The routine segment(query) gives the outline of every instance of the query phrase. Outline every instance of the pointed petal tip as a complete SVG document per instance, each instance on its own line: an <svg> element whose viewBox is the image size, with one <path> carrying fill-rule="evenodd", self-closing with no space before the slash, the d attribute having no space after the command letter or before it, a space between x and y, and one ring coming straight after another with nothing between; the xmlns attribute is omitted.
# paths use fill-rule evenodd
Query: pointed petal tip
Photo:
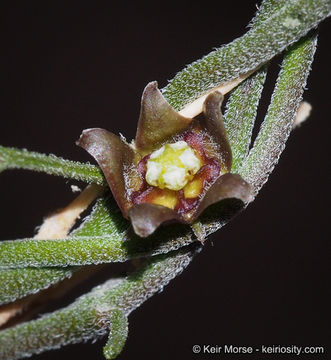
<svg viewBox="0 0 331 360"><path fill-rule="evenodd" d="M77 145L86 150L96 160L102 171L106 179L112 193L117 203L121 210L124 217L126 217L126 210L130 204L126 196L127 191L125 183L125 167L126 167L134 163L134 152L131 147L124 142L120 137L106 130L99 128L93 128L89 129L85 129L77 141Z"/></svg>
<svg viewBox="0 0 331 360"><path fill-rule="evenodd" d="M203 110L203 116L202 123L205 129L210 135L218 145L220 154L221 162L226 172L230 172L232 164L232 153L230 144L228 140L224 123L224 119L222 114L221 107L224 97L222 93L218 91L214 91L207 96L204 103Z"/></svg>
<svg viewBox="0 0 331 360"><path fill-rule="evenodd" d="M224 99L224 97L223 93L217 90L213 92L209 94L208 94L204 102L204 109L209 106L216 106L220 107Z"/></svg>
<svg viewBox="0 0 331 360"><path fill-rule="evenodd" d="M172 108L164 97L159 89L156 81L148 83L143 92L141 103L140 115L139 117L135 142L136 148L143 153L147 153L156 149L162 142L186 129L192 120L181 115Z"/></svg>
<svg viewBox="0 0 331 360"><path fill-rule="evenodd" d="M149 91L153 90L158 89L158 83L155 79L154 81L149 82L145 87L143 91L143 95L142 95L143 97L146 91Z"/></svg>

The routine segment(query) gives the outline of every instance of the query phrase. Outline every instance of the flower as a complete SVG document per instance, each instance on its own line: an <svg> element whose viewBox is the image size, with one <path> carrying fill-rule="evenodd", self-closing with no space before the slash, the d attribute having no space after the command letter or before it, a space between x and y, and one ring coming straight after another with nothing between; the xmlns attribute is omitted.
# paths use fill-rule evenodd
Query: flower
<svg viewBox="0 0 331 360"><path fill-rule="evenodd" d="M231 148L227 138L220 107L224 96L216 91L206 97L202 114L192 118L188 118L181 115L170 106L159 90L155 81L146 86L142 96L140 115L135 140L129 145L123 137L117 136L107 130L96 128L84 130L77 144L89 152L96 160L103 172L113 195L124 217L130 219L134 230L141 237L148 237L162 224L173 222L192 224L207 207L224 199L235 198L245 203L249 200L251 192L249 184L237 174L230 174L232 159Z"/></svg>

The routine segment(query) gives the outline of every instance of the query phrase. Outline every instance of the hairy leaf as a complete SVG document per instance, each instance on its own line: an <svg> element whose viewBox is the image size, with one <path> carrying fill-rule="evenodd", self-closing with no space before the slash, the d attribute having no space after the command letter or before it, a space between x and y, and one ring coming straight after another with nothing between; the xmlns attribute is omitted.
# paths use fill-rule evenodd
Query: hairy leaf
<svg viewBox="0 0 331 360"><path fill-rule="evenodd" d="M193 242L192 235L189 227L180 224L160 229L154 234L148 238L142 239L135 234L129 226L129 222L119 215L119 210L112 199L101 199L96 204L91 215L87 217L83 224L67 238L54 240L29 239L9 241L1 241L0 246L0 269L18 267L31 267L58 266L94 264L118 261L125 261L132 258L165 253Z"/></svg>
<svg viewBox="0 0 331 360"><path fill-rule="evenodd" d="M94 340L106 335L108 328L112 326L111 321L111 314L113 309L120 309L126 316L133 310L140 305L154 294L159 291L187 267L198 248L191 249L187 248L177 252L173 252L163 256L155 257L143 268L125 279L118 279L110 280L94 289L89 293L79 298L72 304L65 308L43 316L39 319L18 325L0 332L0 359L5 360L12 360L33 355L47 350L59 348L64 345L77 343L83 341Z"/></svg>
<svg viewBox="0 0 331 360"><path fill-rule="evenodd" d="M6 169L24 169L47 173L47 174L59 176L66 178L74 179L89 183L94 183L105 186L106 182L100 169L96 166L89 164L85 164L78 162L63 159L54 155L47 155L35 152L31 152L24 149L19 149L0 146L0 172Z"/></svg>
<svg viewBox="0 0 331 360"><path fill-rule="evenodd" d="M226 105L225 120L225 125L232 152L232 167L231 172L236 173L240 167L243 161L246 157L248 153L259 102L265 81L267 70L266 66L265 66L252 75L231 92L229 99Z"/></svg>
<svg viewBox="0 0 331 360"><path fill-rule="evenodd" d="M111 311L110 327L110 331L107 343L104 347L103 352L106 359L115 359L121 352L125 344L128 334L128 323L127 316L124 315L122 311L115 309Z"/></svg>
<svg viewBox="0 0 331 360"><path fill-rule="evenodd" d="M72 268L42 268L38 269L34 268L27 268L25 269L14 269L0 270L0 305L13 301L29 294L35 293L42 289L48 288L49 286L62 280L71 277L73 270Z"/></svg>
<svg viewBox="0 0 331 360"><path fill-rule="evenodd" d="M257 68L285 49L306 34L326 17L330 15L331 9L331 0L288 0L276 8L271 5L265 8L266 12L258 22L246 34L227 45L223 46L188 66L176 75L163 90L163 94L172 106L177 110L192 102L208 91L217 87L223 83L237 78L241 75ZM269 17L267 11L271 11Z"/></svg>
<svg viewBox="0 0 331 360"><path fill-rule="evenodd" d="M259 133L253 147L239 172L252 186L256 194L267 180L269 175L278 161L281 154L284 149L286 141L291 131L293 122L304 90L315 52L317 41L316 34L305 38L293 46L285 56L268 111Z"/></svg>

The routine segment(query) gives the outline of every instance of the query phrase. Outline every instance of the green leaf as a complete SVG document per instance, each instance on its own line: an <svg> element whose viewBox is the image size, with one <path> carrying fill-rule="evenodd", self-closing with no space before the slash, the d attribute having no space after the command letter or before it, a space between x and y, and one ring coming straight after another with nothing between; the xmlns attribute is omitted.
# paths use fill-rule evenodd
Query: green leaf
<svg viewBox="0 0 331 360"><path fill-rule="evenodd" d="M98 200L90 216L86 218L82 225L67 238L52 240L29 239L9 241L1 241L0 246L0 269L20 267L34 267L57 266L80 265L95 264L122 261L138 257L162 254L193 242L193 237L189 227L179 224L161 228L150 237L143 239L134 234L130 227L130 223L121 216L118 208L113 199L104 198Z"/></svg>
<svg viewBox="0 0 331 360"><path fill-rule="evenodd" d="M163 90L164 95L168 101L176 110L180 110L186 105L192 102L208 91L226 82L237 78L241 75L257 68L268 61L305 35L321 21L331 13L331 0L289 0L282 2L283 6L274 7L275 1L265 8L265 12L260 19L246 34L230 43L212 52L201 59L189 65L175 76ZM270 11L270 17L266 11Z"/></svg>
<svg viewBox="0 0 331 360"><path fill-rule="evenodd" d="M125 344L128 334L128 321L126 316L119 310L115 309L111 311L110 326L110 331L107 343L104 347L103 352L106 359L115 359L121 352Z"/></svg>
<svg viewBox="0 0 331 360"><path fill-rule="evenodd" d="M251 27L257 24L261 24L263 21L267 20L282 9L286 4L289 0L264 0L258 10L255 17L252 20L248 26Z"/></svg>
<svg viewBox="0 0 331 360"><path fill-rule="evenodd" d="M243 161L246 157L248 153L257 112L258 107L266 76L267 70L266 65L259 70L247 79L231 92L229 99L226 105L225 120L225 126L232 151L232 164L231 173L237 173Z"/></svg>
<svg viewBox="0 0 331 360"><path fill-rule="evenodd" d="M79 298L73 303L65 308L43 316L35 320L24 323L0 332L0 360L18 359L52 349L58 348L64 345L77 343L82 341L95 340L106 335L108 328L112 326L111 320L115 320L115 328L120 329L124 325L117 322L118 318L111 316L113 310L118 309L126 316L137 307L165 286L174 278L182 272L188 265L199 248L189 248L152 258L145 266L125 279L112 279L94 289L89 293ZM124 339L117 338L117 350Z"/></svg>
<svg viewBox="0 0 331 360"><path fill-rule="evenodd" d="M54 284L66 278L70 278L73 272L74 268L43 268L39 269L33 268L27 268L25 269L14 269L0 270L0 305L14 301L28 295L33 294Z"/></svg>
<svg viewBox="0 0 331 360"><path fill-rule="evenodd" d="M0 172L7 169L23 169L36 171L67 178L79 180L88 183L94 183L105 186L106 182L102 173L99 167L89 164L85 164L78 162L63 159L54 155L47 155L28 151L24 149L19 149L0 146Z"/></svg>
<svg viewBox="0 0 331 360"><path fill-rule="evenodd" d="M316 49L317 39L316 34L305 38L291 47L284 59L267 114L252 148L248 156L239 172L245 180L249 182L253 188L255 195L267 180L269 175L272 171L284 149L287 139L292 129L292 125L303 93Z"/></svg>

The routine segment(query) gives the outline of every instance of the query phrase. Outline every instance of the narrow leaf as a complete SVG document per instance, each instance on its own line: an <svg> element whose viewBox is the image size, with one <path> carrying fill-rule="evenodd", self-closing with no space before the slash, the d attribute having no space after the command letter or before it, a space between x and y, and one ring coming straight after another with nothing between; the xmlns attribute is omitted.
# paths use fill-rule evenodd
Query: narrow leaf
<svg viewBox="0 0 331 360"><path fill-rule="evenodd" d="M267 20L275 14L280 11L283 6L284 8L284 6L288 0L263 0L254 18L253 18L248 26L251 27L260 24L264 21Z"/></svg>
<svg viewBox="0 0 331 360"><path fill-rule="evenodd" d="M24 149L19 149L0 146L0 172L7 169L23 169L46 173L52 175L60 176L67 178L79 180L88 183L94 183L105 186L106 182L100 169L96 166L89 164L85 164L78 162L63 159L54 155L47 155L35 152L31 152Z"/></svg>
<svg viewBox="0 0 331 360"><path fill-rule="evenodd" d="M189 227L180 224L161 228L150 237L142 239L135 234L129 226L129 222L119 215L120 211L112 199L101 199L96 204L91 214L79 228L68 238L52 240L28 239L9 241L1 241L0 246L0 269L22 267L34 267L57 266L80 265L95 264L122 261L137 257L155 255L177 249L192 242L193 237Z"/></svg>
<svg viewBox="0 0 331 360"><path fill-rule="evenodd" d="M14 269L0 270L0 305L17 300L27 295L36 293L40 290L45 289L54 284L66 278L71 277L73 270L72 268L44 268L40 269L32 268L27 268L25 269Z"/></svg>
<svg viewBox="0 0 331 360"><path fill-rule="evenodd" d="M267 68L264 66L233 90L226 105L225 120L225 126L232 151L232 165L231 172L236 173L240 167L248 152L258 107L266 76Z"/></svg>
<svg viewBox="0 0 331 360"><path fill-rule="evenodd" d="M294 119L304 90L315 52L317 41L317 37L313 35L302 40L293 46L285 56L267 114L252 148L248 156L239 172L245 180L249 182L253 188L256 195L267 180L269 175L272 171L284 149L286 141L291 131Z"/></svg>
<svg viewBox="0 0 331 360"><path fill-rule="evenodd" d="M123 280L119 279L109 280L104 284L93 289L90 293L79 298L72 304L65 308L43 316L39 319L24 323L0 332L0 359L5 360L14 360L40 353L47 350L58 348L65 345L77 343L82 341L95 340L105 335L108 329L112 324L110 315L113 309L120 309L126 316L133 310L153 295L160 290L187 267L198 248L185 249L154 258L142 269Z"/></svg>
<svg viewBox="0 0 331 360"><path fill-rule="evenodd" d="M128 321L126 316L119 310L115 309L111 311L110 326L110 331L107 343L106 344L103 349L103 352L106 359L115 359L121 352L125 344L128 334Z"/></svg>
<svg viewBox="0 0 331 360"><path fill-rule="evenodd" d="M287 0L282 6L271 12L273 16L264 15L261 22L256 23L246 34L231 43L212 52L201 59L189 65L175 76L163 90L164 95L168 101L176 110L180 110L186 105L191 103L205 93L227 82L237 78L241 75L257 68L266 62L305 35L321 21L331 13L331 0Z"/></svg>

